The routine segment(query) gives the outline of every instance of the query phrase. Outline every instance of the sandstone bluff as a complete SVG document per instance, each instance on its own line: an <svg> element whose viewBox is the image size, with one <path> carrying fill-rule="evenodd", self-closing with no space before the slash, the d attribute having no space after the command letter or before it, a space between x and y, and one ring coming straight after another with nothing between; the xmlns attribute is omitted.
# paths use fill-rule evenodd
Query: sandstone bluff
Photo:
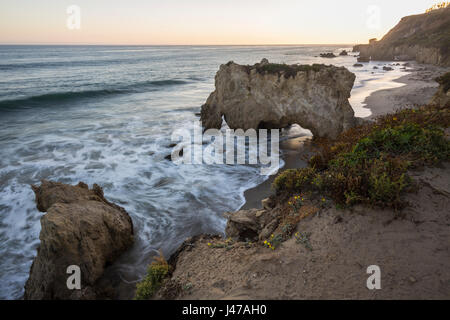
<svg viewBox="0 0 450 320"><path fill-rule="evenodd" d="M369 44L363 45L358 45L353 48L353 52L360 52L360 56L359 61L364 62L372 60L388 61L395 60L415 60L420 63L432 64L446 67L450 66L450 7L422 14L405 17L379 41L375 39L371 39Z"/></svg>
<svg viewBox="0 0 450 320"><path fill-rule="evenodd" d="M348 101L355 79L355 75L343 67L320 65L295 65L273 64L264 59L260 63L250 66L241 65L231 62L221 66L215 77L215 90L209 97L201 110L201 120L205 129L221 128L223 118L231 129L271 129L284 128L293 124L297 124L312 131L315 136L322 137L334 138L347 129L356 125L358 121L354 116L354 112Z"/></svg>
<svg viewBox="0 0 450 320"><path fill-rule="evenodd" d="M100 187L94 183L93 189L89 189L87 185L81 182L75 186L43 180L41 186L32 186L36 196L37 209L46 213L41 219L40 247L31 267L30 276L25 286L25 299L90 299L101 298L105 296L104 289L99 284L106 267L116 260L133 242L133 227L131 219L124 209L106 200ZM70 276L66 273L67 267L75 264L81 268L81 290L67 290L66 279Z"/></svg>

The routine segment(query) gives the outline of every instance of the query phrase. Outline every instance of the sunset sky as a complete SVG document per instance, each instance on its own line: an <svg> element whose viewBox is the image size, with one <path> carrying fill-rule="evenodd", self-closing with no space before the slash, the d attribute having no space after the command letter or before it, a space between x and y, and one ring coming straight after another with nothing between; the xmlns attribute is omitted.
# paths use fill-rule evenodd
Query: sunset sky
<svg viewBox="0 0 450 320"><path fill-rule="evenodd" d="M404 16L423 12L438 1L418 0L414 1L396 0L312 0L148 0L0 0L0 44L135 44L139 45L166 44L209 44L213 45L242 44L336 44L366 43L369 38L380 38ZM68 29L67 22L68 17L67 8L71 5L77 5L81 10L80 29Z"/></svg>

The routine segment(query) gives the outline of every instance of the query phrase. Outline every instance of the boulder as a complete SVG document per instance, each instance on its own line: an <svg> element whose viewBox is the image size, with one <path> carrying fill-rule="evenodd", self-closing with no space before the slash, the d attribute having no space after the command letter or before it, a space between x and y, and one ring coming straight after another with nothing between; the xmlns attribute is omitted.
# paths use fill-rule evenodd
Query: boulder
<svg viewBox="0 0 450 320"><path fill-rule="evenodd" d="M390 71L394 70L394 69L390 67L384 66L383 69L385 71Z"/></svg>
<svg viewBox="0 0 450 320"><path fill-rule="evenodd" d="M273 209L276 204L276 203L273 199L269 197L270 198L263 199L261 202L262 207L266 210L269 210Z"/></svg>
<svg viewBox="0 0 450 320"><path fill-rule="evenodd" d="M352 66L354 67L363 67L363 64L357 63Z"/></svg>
<svg viewBox="0 0 450 320"><path fill-rule="evenodd" d="M436 79L440 86L439 86L438 90L434 96L431 101L431 104L437 105L442 107L449 106L450 106L450 72L447 73L437 78Z"/></svg>
<svg viewBox="0 0 450 320"><path fill-rule="evenodd" d="M346 50L342 50L344 51L341 51L339 55L342 56L348 56L348 52Z"/></svg>
<svg viewBox="0 0 450 320"><path fill-rule="evenodd" d="M240 241L254 241L267 238L277 227L279 223L277 215L275 210L265 210L252 209L248 210L242 210L232 213L224 213L225 217L228 219L225 232L226 236Z"/></svg>
<svg viewBox="0 0 450 320"><path fill-rule="evenodd" d="M201 109L201 120L205 129L215 128L220 129L222 125L222 116L231 129L282 129L294 124L299 124L302 128L310 129L315 136L334 138L344 131L356 125L357 121L348 100L355 80L355 75L343 67L320 65L294 65L272 64L266 60L252 66L241 65L231 62L221 66L215 77L215 90L209 97Z"/></svg>
<svg viewBox="0 0 450 320"><path fill-rule="evenodd" d="M91 190L82 182L75 186L43 180L41 186L32 186L36 196L37 209L46 213L41 219L40 245L30 271L30 276L25 285L25 299L92 299L99 298L102 289L98 285L107 266L113 263L133 242L133 227L131 219L125 209L110 202L105 199L101 188L95 184ZM66 283L69 276L67 268L74 265L79 266L81 273L81 290L69 290Z"/></svg>

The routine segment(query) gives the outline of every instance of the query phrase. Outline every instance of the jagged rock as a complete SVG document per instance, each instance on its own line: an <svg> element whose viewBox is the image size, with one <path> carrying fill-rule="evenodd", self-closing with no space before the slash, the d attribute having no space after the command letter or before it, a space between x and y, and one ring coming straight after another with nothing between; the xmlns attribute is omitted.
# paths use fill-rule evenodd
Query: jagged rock
<svg viewBox="0 0 450 320"><path fill-rule="evenodd" d="M415 60L420 63L425 63L444 66L450 66L450 57L448 47L448 38L450 18L450 7L432 11L424 14L414 15L402 18L400 22L379 41L371 41L366 45L358 45L352 48L360 53L361 58L369 60L374 60L385 61L398 60L402 61L409 60Z"/></svg>
<svg viewBox="0 0 450 320"><path fill-rule="evenodd" d="M359 44L354 46L353 47L352 52L360 52L361 46L365 46L365 44Z"/></svg>
<svg viewBox="0 0 450 320"><path fill-rule="evenodd" d="M261 201L262 206L265 210L269 210L274 208L275 202L270 198L266 198Z"/></svg>
<svg viewBox="0 0 450 320"><path fill-rule="evenodd" d="M355 75L343 67L316 65L311 66L271 64L266 60L261 63L251 66L245 66L230 62L221 66L215 78L216 89L208 98L201 111L201 120L205 129L215 128L220 129L222 125L222 116L231 129L270 129L285 128L293 124L298 124L304 128L310 129L315 136L334 138L345 130L356 125L357 121L348 100L355 80Z"/></svg>
<svg viewBox="0 0 450 320"><path fill-rule="evenodd" d="M131 219L125 209L110 202L105 199L101 188L95 184L91 190L82 182L75 186L43 180L41 186L32 186L36 196L37 207L40 211L47 212L41 219L40 245L30 271L30 276L25 286L25 299L96 299L102 290L98 285L106 267L116 260L133 242L133 227ZM68 290L66 283L67 279L70 275L66 274L67 268L72 265L80 266L81 272L81 290Z"/></svg>
<svg viewBox="0 0 450 320"><path fill-rule="evenodd" d="M342 56L348 56L348 52L345 50L342 51L342 53L341 51L339 55Z"/></svg>
<svg viewBox="0 0 450 320"><path fill-rule="evenodd" d="M278 225L278 220L275 211L251 209L249 210L242 210L232 213L226 213L223 215L228 219L225 232L226 236L241 241L263 239L261 233L268 227L273 228L270 232L276 229Z"/></svg>
<svg viewBox="0 0 450 320"><path fill-rule="evenodd" d="M321 52L320 57L325 58L334 58L337 56L333 53L322 53Z"/></svg>

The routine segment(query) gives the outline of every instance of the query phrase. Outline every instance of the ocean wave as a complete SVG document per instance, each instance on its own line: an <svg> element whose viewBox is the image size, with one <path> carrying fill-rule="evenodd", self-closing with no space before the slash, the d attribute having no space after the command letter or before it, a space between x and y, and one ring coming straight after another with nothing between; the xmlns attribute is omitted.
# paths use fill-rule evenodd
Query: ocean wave
<svg viewBox="0 0 450 320"><path fill-rule="evenodd" d="M102 59L70 60L72 61L58 60L54 61L50 60L46 61L24 62L0 63L0 71L20 71L26 69L36 69L57 68L61 68L98 67L102 67L114 64L122 64L133 65L141 63L146 61L145 57L137 58L139 57L126 57L128 58ZM153 62L161 58L158 57L154 57Z"/></svg>
<svg viewBox="0 0 450 320"><path fill-rule="evenodd" d="M160 80L146 81L121 87L111 88L105 88L90 90L71 91L47 93L39 95L0 101L0 110L21 108L22 107L28 108L38 106L43 106L48 104L57 102L61 103L65 103L83 99L95 98L113 95L139 93L159 90L161 88L170 86L183 85L188 83L187 81L172 79L165 80Z"/></svg>

